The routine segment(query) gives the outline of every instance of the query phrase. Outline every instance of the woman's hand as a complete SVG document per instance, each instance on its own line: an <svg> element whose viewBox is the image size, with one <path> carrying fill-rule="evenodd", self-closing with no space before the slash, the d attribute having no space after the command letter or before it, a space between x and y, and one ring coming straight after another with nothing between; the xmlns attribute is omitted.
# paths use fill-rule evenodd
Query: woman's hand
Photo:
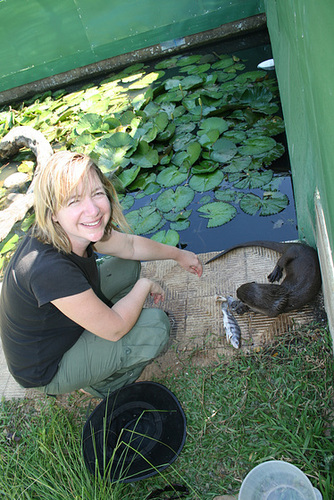
<svg viewBox="0 0 334 500"><path fill-rule="evenodd" d="M180 250L179 254L178 255L175 259L179 265L185 269L187 271L193 274L197 274L200 278L204 270L203 269L202 264L198 257L195 253L185 250Z"/></svg>
<svg viewBox="0 0 334 500"><path fill-rule="evenodd" d="M151 286L150 290L150 294L153 298L155 304L159 303L160 301L163 302L164 300L165 295L163 290L159 284L151 280L147 280L150 282Z"/></svg>

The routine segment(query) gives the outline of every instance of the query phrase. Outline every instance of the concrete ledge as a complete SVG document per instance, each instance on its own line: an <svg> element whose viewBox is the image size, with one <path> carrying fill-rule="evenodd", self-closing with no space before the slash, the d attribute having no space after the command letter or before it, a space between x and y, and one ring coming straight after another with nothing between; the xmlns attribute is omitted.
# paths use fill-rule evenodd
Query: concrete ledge
<svg viewBox="0 0 334 500"><path fill-rule="evenodd" d="M266 17L264 13L259 15L250 17L222 25L217 28L192 35L176 40L164 42L156 45L113 57L39 80L17 87L0 92L0 106L25 99L39 93L69 85L88 78L92 79L107 72L116 71L131 64L150 60L168 55L177 53L210 43L222 41L226 39L260 30L266 29Z"/></svg>
<svg viewBox="0 0 334 500"><path fill-rule="evenodd" d="M334 304L333 300L334 280L334 270L333 259L329 241L325 218L322 206L319 192L317 191L315 195L316 228L317 245L320 264L322 277L322 284L325 308L327 313L329 328L331 333L334 349Z"/></svg>

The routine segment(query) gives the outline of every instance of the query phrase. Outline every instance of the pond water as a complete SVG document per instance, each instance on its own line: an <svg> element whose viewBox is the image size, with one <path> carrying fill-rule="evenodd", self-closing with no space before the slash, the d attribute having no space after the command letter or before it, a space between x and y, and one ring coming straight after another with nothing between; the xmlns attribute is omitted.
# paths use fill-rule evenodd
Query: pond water
<svg viewBox="0 0 334 500"><path fill-rule="evenodd" d="M197 253L203 253L211 251L218 251L239 243L254 240L288 241L298 239L298 233L290 165L285 133L274 138L285 146L285 154L272 163L270 167L274 172L274 177L277 189L288 197L289 203L284 210L272 216L250 215L243 212L236 203L237 215L232 220L221 226L213 228L207 228L207 219L203 218L196 210L202 203L203 193L196 193L193 202L186 208L192 210L190 227L180 232L179 246L189 249ZM245 71L251 71L256 70L259 63L272 57L271 46L266 32L247 36L246 38L237 38L217 44L203 47L189 52L183 55L204 54L213 51L220 53L233 54L241 59L246 66ZM158 194L140 199L136 199L131 211L146 206L158 197ZM263 190L252 189L252 193L262 196ZM232 187L226 179L222 185L226 188ZM276 78L275 71L268 71L268 76ZM169 229L167 224L160 229Z"/></svg>
<svg viewBox="0 0 334 500"><path fill-rule="evenodd" d="M243 181L254 174L261 176L268 170L273 171L273 177L267 184L263 184L258 188L247 189L247 184L242 188L236 186L236 180L232 181L228 169L224 176L220 173L223 178L214 188L202 190L192 186L194 189L186 188L193 193L193 200L177 210L181 213L191 211L191 215L187 219L188 227L179 224L177 231L179 239L178 246L189 249L197 253L202 253L221 250L242 242L260 239L283 241L298 239L298 233L296 225L296 217L291 176L289 158L287 150L285 134L280 131L277 136L270 133L266 123L262 136L273 136L276 141L270 140L285 145L285 151L283 155L277 154L278 159L274 160L267 168L253 166L240 170L239 165L236 171L238 175L244 176ZM204 100L210 101L212 89L215 90L214 83L206 81L207 87L203 84L200 97L193 101L182 98L182 106L177 102L171 104L177 109L183 107L184 116L180 115L177 119L168 111L169 101L164 104L159 103L163 107L154 108L159 102L154 96L148 105L136 107L136 99L142 91L140 85L137 91L131 90L132 81L136 82L141 76L141 71L149 76L157 72L157 67L166 60L170 60L173 56L167 54L165 58L148 62L143 70L138 71L139 75L123 72L123 79L121 75L117 88L116 97L127 92L126 85L130 86L130 95L124 111L133 115L138 122L143 121L136 127L144 127L155 120L154 112L144 119L146 108L150 105L160 114L162 109L164 114L169 113L169 122L176 122L176 129L186 127L190 123L183 118L188 118L195 123L193 132L197 145L201 144L201 151L198 162L206 158L212 163L219 163L218 171L224 171L224 162L229 168L235 159L243 161L248 157L253 159L256 164L256 158L260 158L259 162L262 166L263 156L250 153L240 153L245 143L245 139L252 140L255 136L255 143L261 136L261 132L254 135L254 130L249 130L253 125L248 126L244 129L239 127L239 123L246 123L242 113L246 113L248 108L250 121L254 120L255 127L261 118L267 119L271 114L256 106L266 106L274 103L265 100L268 94L273 95L272 90L276 85L269 82L275 82L275 71L268 71L263 78L260 74L259 81L267 80L268 84L266 89L266 82L257 84L257 80L245 80L239 87L240 96L245 91L250 93L250 101L245 100L242 106L236 103L236 110L232 112L241 114L232 118L232 114L222 115L226 119L225 123L230 133L223 140L224 144L228 143L233 146L235 150L231 157L225 162L210 157L215 144L224 136L224 131L214 139L210 146L205 145L201 141L200 129L206 117L202 112L200 118L191 118L191 106L198 106L199 101L203 109L210 107ZM100 156L104 137L113 136L115 130L109 130L110 133L104 136L105 129L102 134L101 124L96 126L98 120L114 120L111 109L113 108L104 107L105 102L114 99L114 85L115 76L110 78L102 77L98 80L80 83L72 86L60 93L60 100L64 94L64 101L57 105L57 92L51 96L43 96L40 101L32 99L28 106L22 110L24 121L16 123L40 127L45 120L42 130L50 141L59 140L54 131L61 132L60 136L59 145L79 151L86 152L84 148L89 147L90 142L98 145L91 152L95 155L94 160L103 158L103 154L109 155L111 150L117 150L106 143L105 152ZM224 73L222 80L218 80L224 89L229 93L228 87L230 79L242 73L255 72L259 63L272 57L271 49L267 32L260 32L241 38L236 37L224 42L207 45L188 52L177 55L177 63L166 69L166 75L158 81L163 87L167 81L173 83L173 78L178 81L178 73L182 72L180 83L177 83L176 92L185 92L185 96L197 93L190 87L183 86L184 69L188 69L188 82L194 77L189 75L196 75L197 67L189 65L185 68L179 64L180 58L184 58L201 55L205 58L214 55L214 61L219 64L224 62L224 58L231 60L233 68L229 75L229 67L219 68L216 72ZM192 178L197 177L192 168L197 166L196 161L188 170L188 178L177 184L170 184L164 188L165 184L159 182L158 190L140 191L131 188L130 182L125 192L127 201L132 198L133 205L127 207L127 203L124 204L126 215L130 216L131 212L135 212L144 207L155 207L153 217L159 212L160 219L155 228L153 224L149 231L140 233L152 238L156 233L172 228L173 224L168 212L158 206L157 199L168 188L174 191L180 187L191 185ZM246 206L246 211L240 208L240 200L247 194L252 193L253 199L257 197L261 200L265 198L266 190L269 198L276 192L287 198L289 202L280 210L269 212L274 215L259 215L262 210L253 210L254 215L248 215ZM229 222L221 223L215 227L208 227L208 218L203 217L203 211L197 210L218 201L223 208L233 209L234 213ZM175 145L175 136L171 140L173 146L172 157L170 163L162 163L160 159L156 168L146 169L144 176L153 171L156 179L162 171L168 167L176 170L175 164L182 171L184 160L179 163L172 160L180 153L185 154L187 146L183 145L178 150ZM148 153L156 147L161 156L162 147L169 146L168 142L162 144L158 141L151 142L147 139L148 143L153 144L152 148L146 144ZM9 170L4 167L1 175L1 181L16 169L12 161L8 166ZM136 164L134 159L135 155L131 152L130 163L125 169L135 168ZM244 135L244 139L237 140L232 144L235 129L239 133ZM131 133L135 134L134 130L130 131L130 125L126 128L122 121L122 130L126 130L128 140ZM232 192L235 198L226 200L222 197L228 192ZM140 136L139 141L146 142L146 138L151 132L147 129L146 135ZM206 171L204 175L199 172L199 177L206 178L210 177L210 170ZM121 121L123 117L122 113L115 113L115 117ZM139 163L146 160L145 154L141 154ZM113 162L110 158L104 158L111 167ZM279 106L275 114L281 117L281 111ZM271 127L275 121L275 115L269 121ZM207 66L212 66L210 72L214 66L211 59ZM215 107L215 111L207 116L217 116ZM88 142L83 141L83 137L88 137ZM222 151L218 150L214 152L219 155ZM181 143L186 135L181 135ZM102 106L101 111L95 106ZM216 131L209 129L209 134ZM123 139L126 134L121 132ZM129 109L133 109L135 113L130 112ZM66 139L61 139L63 133ZM225 103L223 97L222 102L224 107ZM107 87L107 94L103 93ZM233 103L234 96L231 92ZM174 92L174 86L170 90ZM220 123L225 121L221 118ZM216 88L220 89L220 84ZM157 182L153 182L157 187ZM220 110L218 114L221 117ZM19 114L16 119L19 120ZM233 62L231 58L233 54ZM158 98L162 96L158 94ZM201 97L203 102L202 106ZM107 131L109 126L108 122Z"/></svg>

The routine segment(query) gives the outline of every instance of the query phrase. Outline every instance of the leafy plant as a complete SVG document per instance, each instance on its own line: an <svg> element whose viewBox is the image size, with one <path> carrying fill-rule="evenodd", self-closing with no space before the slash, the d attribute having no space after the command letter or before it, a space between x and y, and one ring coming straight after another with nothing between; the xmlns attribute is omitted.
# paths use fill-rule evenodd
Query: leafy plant
<svg viewBox="0 0 334 500"><path fill-rule="evenodd" d="M284 153L284 147L273 138L284 131L284 122L277 114L279 102L276 79L268 79L264 71L245 71L245 63L233 55L211 53L206 55L174 56L156 64L153 71L140 62L104 79L98 84L89 84L74 92L62 90L50 91L0 111L0 137L5 135L14 125L29 125L41 131L52 144L53 148L65 148L89 154L107 176L112 178L120 194L127 192L135 193L137 197L126 198L122 201L128 220L138 234L155 234L167 223L166 230L181 231L191 226L195 192L206 194L233 191L236 195L201 206L200 213L209 219L208 227L216 227L235 217L237 203L246 214L272 215L284 209L288 203L286 196L271 188L274 172L267 167ZM188 215L180 220L165 219L162 214L181 212ZM262 198L251 191L265 188L266 192ZM31 161L31 155L25 153L21 159ZM139 209L134 200L144 199ZM229 201L228 207L217 202ZM167 241L178 241L174 238Z"/></svg>

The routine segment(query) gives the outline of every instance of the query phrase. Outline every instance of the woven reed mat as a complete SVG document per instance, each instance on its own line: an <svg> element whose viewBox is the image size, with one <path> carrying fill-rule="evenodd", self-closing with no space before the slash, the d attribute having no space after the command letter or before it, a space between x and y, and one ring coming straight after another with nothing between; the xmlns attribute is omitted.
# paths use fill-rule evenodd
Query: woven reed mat
<svg viewBox="0 0 334 500"><path fill-rule="evenodd" d="M172 325L170 345L166 353L160 356L144 370L140 380L147 380L160 375L171 369L175 372L182 368L187 358L197 365L208 365L218 360L220 355L235 356L239 351L227 343L222 318L221 305L215 301L215 294L230 295L236 298L236 289L243 283L254 281L261 283L268 283L267 276L273 269L280 254L268 249L253 247L235 250L203 267L203 274L201 278L185 271L173 261L168 260L143 263L142 275L160 283L165 291L165 302L161 305L155 306L150 299L145 306L149 307L160 307L170 315ZM258 313L249 312L242 315L235 315L241 329L242 339L241 351L248 352L262 347L287 329L310 323L317 318L321 292L316 300L311 304L298 311L282 314L275 318L269 318ZM219 251L199 255L203 264Z"/></svg>

